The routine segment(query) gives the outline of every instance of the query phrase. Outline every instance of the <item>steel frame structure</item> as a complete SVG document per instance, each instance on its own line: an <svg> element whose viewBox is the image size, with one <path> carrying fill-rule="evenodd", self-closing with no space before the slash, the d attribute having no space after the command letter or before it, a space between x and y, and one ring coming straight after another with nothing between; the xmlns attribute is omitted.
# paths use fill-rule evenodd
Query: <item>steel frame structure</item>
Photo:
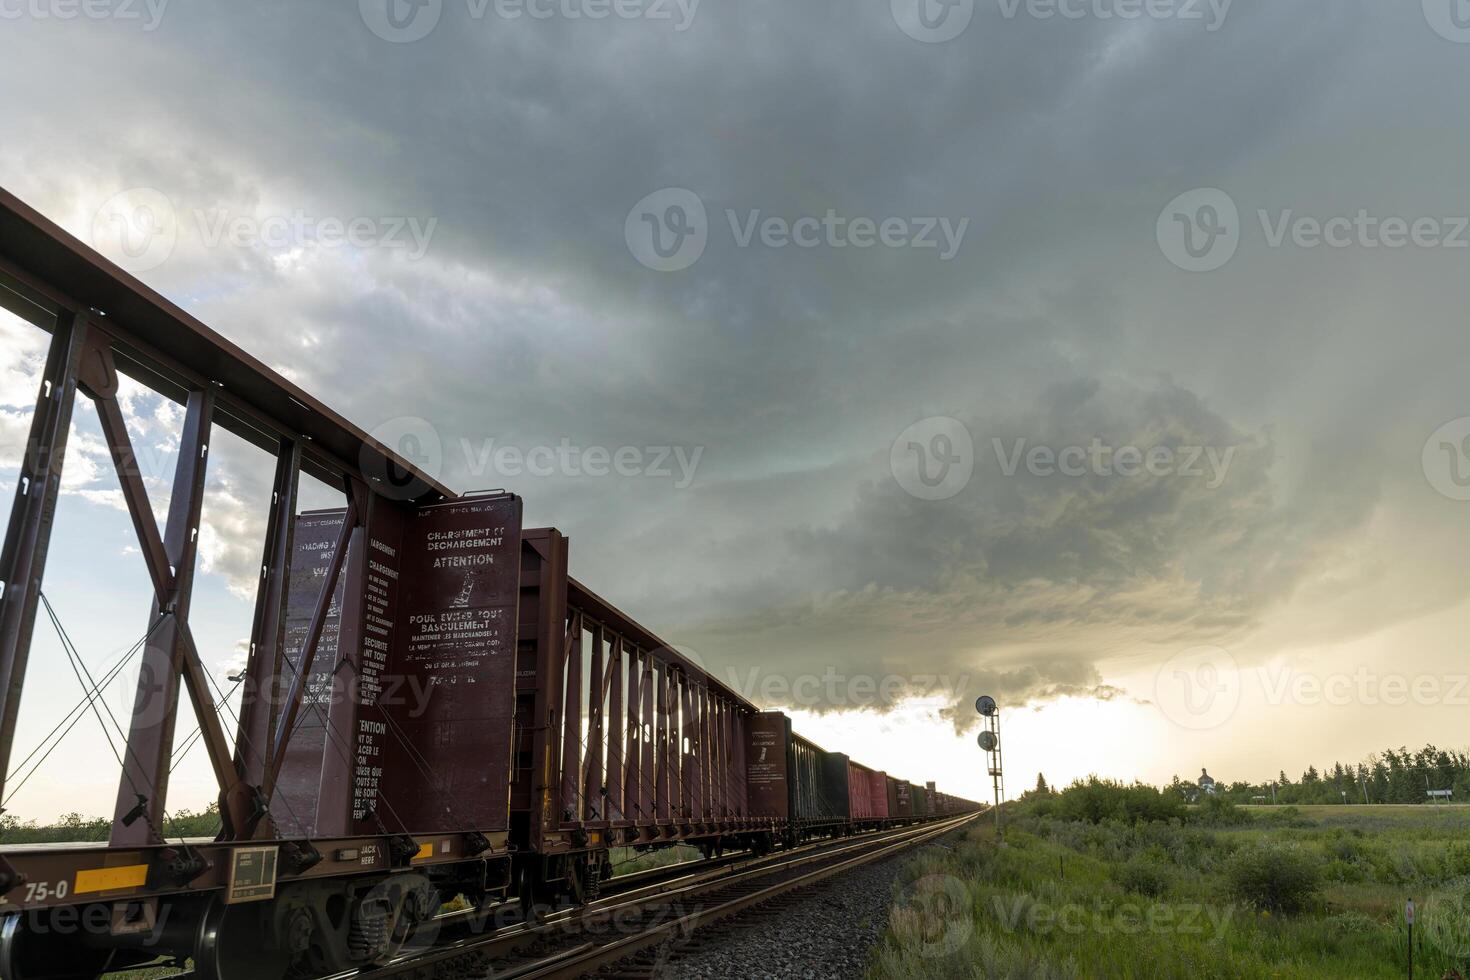
<svg viewBox="0 0 1470 980"><path fill-rule="evenodd" d="M362 568L345 558L379 507L392 503L380 490L424 504L456 498L450 490L158 294L104 259L12 195L0 188L0 306L50 333L50 343L0 561L0 794L8 772L76 397L85 394L95 405L152 588L150 622L108 847L7 850L0 858L0 912L47 905L27 897L21 883L69 880L76 869L125 869L97 877L96 900L119 900L224 886L231 843L280 839L268 803L304 694L305 683L338 575L360 579ZM189 622L200 517L205 497L211 432L225 429L276 458L238 731L232 751ZM348 514L285 702L247 692L266 692L291 668L284 658L285 607L299 479L304 472L344 491ZM223 831L213 843L165 842L162 831L180 689L189 695L218 788ZM185 406L185 419L166 521L157 526L117 396L119 373ZM282 874L314 877L378 871L405 864L396 832L368 838L327 829L311 840L282 841ZM452 834L415 840L422 865L461 860L486 852L472 835ZM505 853L504 833L488 844Z"/></svg>
<svg viewBox="0 0 1470 980"><path fill-rule="evenodd" d="M233 846L252 841L280 841L282 877L323 878L523 854L576 857L615 844L658 844L773 831L775 815L749 813L745 790L745 726L756 707L568 574L568 540L554 529L529 530L523 539L510 830L406 836L402 827L365 837L334 816L318 821L311 836L283 835L269 809L338 580L348 596L362 595L364 539L378 512L409 500L423 505L462 498L0 188L0 306L50 333L51 342L0 566L0 794L7 772L76 395L94 400L152 586L151 625L130 729L109 844L71 849L7 849L0 853L0 914L55 904L17 887L23 883L70 880L79 869L116 869L87 900L123 902L225 887ZM189 622L200 517L207 491L210 436L219 427L273 456L275 467L245 678L246 691L267 692L289 677L286 699L245 696L232 751ZM296 665L287 658L285 635L294 527L302 472L344 491L347 509ZM162 834L179 693L188 693L218 785L223 831L215 842L167 842ZM158 528L117 398L119 373L186 406L167 520ZM323 794L350 791L349 760L323 759ZM342 612L338 646L347 649L363 613L349 602ZM394 483L392 500L377 492L385 477Z"/></svg>
<svg viewBox="0 0 1470 980"><path fill-rule="evenodd" d="M569 540L554 529L533 529L523 535L515 768L512 777L512 841L543 856L620 844L650 844L773 830L775 816L750 813L745 790L745 722L759 710L735 691L717 681L676 649L567 574Z"/></svg>
<svg viewBox="0 0 1470 980"><path fill-rule="evenodd" d="M693 843L711 853L734 841L764 852L777 838L846 832L846 816L801 821L751 810L746 754L759 709L569 574L569 541L555 528L523 530L520 499L508 494L459 496L0 188L0 306L50 333L50 342L0 560L0 799L6 784L77 396L92 399L152 592L139 678L125 744L109 842L91 846L0 846L0 974L65 977L100 976L120 953L130 966L158 952L192 957L199 976L225 980L284 974L292 958L330 972L373 962L433 912L436 889L485 901L517 887L525 909L591 898L608 869L610 847ZM496 694L504 757L450 759L451 767L506 790L453 828L386 826L376 801L388 802L371 777L359 793L351 746L362 721L351 683L370 674L364 650L394 617L370 610L374 581L369 552L401 533L410 514L483 511L499 507L520 536L505 543L495 609L517 616L511 692L502 673L477 704ZM209 492L210 447L215 431L230 432L275 460L241 703L233 747L190 623L201 518ZM177 705L187 693L215 779L222 829L215 841L164 839ZM184 406L184 418L167 512L159 525L117 395L121 375ZM300 730L314 671L329 678L330 698L319 765ZM340 525L298 513L302 473L343 491ZM305 789L317 805L311 820L286 825L271 809L304 786L287 753L294 743L305 757ZM51 926L61 912L104 911L107 927L78 944ZM302 550L325 561L292 590L293 558ZM336 622L336 649L330 671L316 670L329 620ZM237 891L236 872L252 859L272 870ZM480 716L438 716L436 738ZM445 591L420 568L413 579L436 596Z"/></svg>

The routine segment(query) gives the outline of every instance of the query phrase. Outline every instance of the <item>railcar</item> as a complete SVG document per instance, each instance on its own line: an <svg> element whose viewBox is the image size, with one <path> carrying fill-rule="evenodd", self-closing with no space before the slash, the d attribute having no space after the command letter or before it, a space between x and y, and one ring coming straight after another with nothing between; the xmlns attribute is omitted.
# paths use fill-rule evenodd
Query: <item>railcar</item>
<svg viewBox="0 0 1470 980"><path fill-rule="evenodd" d="M915 819L925 819L930 815L926 788L922 785L910 783L909 787L912 804L912 814Z"/></svg>
<svg viewBox="0 0 1470 980"><path fill-rule="evenodd" d="M849 761L848 783L849 787L849 811L853 823L859 826L882 825L889 819L888 780L886 773L875 771L854 761Z"/></svg>
<svg viewBox="0 0 1470 980"><path fill-rule="evenodd" d="M108 842L77 845L0 845L0 979L83 980L166 956L190 960L201 980L252 980L343 971L384 961L455 895L481 906L517 899L523 912L590 900L611 871L611 848L691 845L711 856L731 847L763 852L810 838L935 816L969 802L924 807L925 792L804 739L781 712L765 712L571 575L572 543L556 528L523 528L521 498L505 492L458 495L0 189L0 306L48 331L52 339L0 563L0 791L6 784L73 408L79 395L95 403L152 588L149 629ZM188 619L212 429L225 429L273 457L274 474L238 723L231 739ZM119 373L184 405L177 473L163 526L155 520L118 401ZM221 829L213 840L182 840L165 834L178 700L188 693L217 784ZM343 508L299 511L302 473L342 489Z"/></svg>

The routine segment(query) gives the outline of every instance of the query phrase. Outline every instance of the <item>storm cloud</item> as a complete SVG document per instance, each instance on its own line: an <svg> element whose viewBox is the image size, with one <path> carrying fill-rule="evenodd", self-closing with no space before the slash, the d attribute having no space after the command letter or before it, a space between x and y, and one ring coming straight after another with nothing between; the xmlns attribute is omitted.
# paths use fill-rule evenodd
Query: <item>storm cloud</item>
<svg viewBox="0 0 1470 980"><path fill-rule="evenodd" d="M506 17L490 7L447 0L432 31L409 44L383 40L356 4L169 4L155 24L24 17L2 24L0 182L87 239L106 200L133 187L161 192L179 232L170 256L142 277L365 427L421 425L443 480L460 489L504 486L526 496L528 524L556 524L571 535L574 574L729 676L902 677L904 696L937 692L959 704L985 686L1020 702L1116 695L1109 664L1161 660L1189 644L1269 637L1276 646L1362 634L1462 601L1468 587L1451 569L1468 533L1420 470L1423 440L1466 407L1463 253L1437 250L1272 246L1257 214L1420 216L1464 214L1462 97L1470 49L1439 36L1415 4L1235 2L1214 29L1190 19L1044 18L982 0L962 35L937 44L907 36L886 1L703 2L663 18ZM1161 209L1193 188L1223 188L1240 210L1238 253L1216 272L1182 272L1158 243ZM890 451L905 429L932 418L953 418L971 437L973 476L948 500L920 500L894 476ZM627 244L630 208L664 188L692 193L705 212L703 253L679 272L645 268ZM206 517L205 559L237 588L251 582L263 518L251 509L269 475L240 464L217 477L233 495ZM566 446L700 454L684 483L646 467L631 475L508 470L493 452ZM1093 446L1200 451L1201 473L1066 473L1025 453ZM951 257L912 243L853 244L857 227L965 227ZM848 237L807 245L737 229L832 216ZM363 246L323 246L323 220L376 229ZM420 256L385 239L409 220L428 233ZM236 221L240 239L210 235Z"/></svg>

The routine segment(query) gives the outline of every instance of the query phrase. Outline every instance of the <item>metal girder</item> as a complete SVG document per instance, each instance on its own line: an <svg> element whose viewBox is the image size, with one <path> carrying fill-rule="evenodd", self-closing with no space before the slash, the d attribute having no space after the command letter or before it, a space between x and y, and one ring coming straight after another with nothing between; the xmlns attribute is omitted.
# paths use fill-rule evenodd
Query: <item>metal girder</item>
<svg viewBox="0 0 1470 980"><path fill-rule="evenodd" d="M624 819L625 807L624 769L627 758L624 753L626 721L624 691L627 671L623 655L622 637L614 636L609 649L609 666L611 681L608 710L610 727L607 738L608 754L605 776L608 796L605 805L605 817L608 823Z"/></svg>
<svg viewBox="0 0 1470 980"><path fill-rule="evenodd" d="M660 734L655 714L655 688L656 676L655 663L651 654L646 652L643 658L643 668L641 686L642 699L641 714L643 728L640 743L640 778L638 786L639 810L640 819L646 821L654 819L659 813L654 799L663 795L658 789L657 743Z"/></svg>
<svg viewBox="0 0 1470 980"><path fill-rule="evenodd" d="M59 490L83 350L88 340L86 316L67 312L56 321L19 476L0 564L4 591L0 598L0 795L6 781L37 607Z"/></svg>
<svg viewBox="0 0 1470 980"><path fill-rule="evenodd" d="M271 743L272 761L261 789L268 800L276 777L280 773L311 674L315 657L339 577L355 533L361 525L362 518L358 493L350 491L348 506L328 569L321 585L316 604L303 644L290 689L279 716Z"/></svg>
<svg viewBox="0 0 1470 980"><path fill-rule="evenodd" d="M176 501L179 535L177 556L170 553L160 535L117 397L117 375L107 335L94 329L82 358L79 385L93 400L154 589L163 632L169 639L168 647L156 646L146 663L154 672L140 675L140 702L134 705L133 733L142 739L136 746L129 737L124 760L124 775L119 794L119 843L158 842L162 839L152 814L163 812L172 743L172 718L161 721L169 731L165 742L152 715L158 710L172 716L180 671L200 727L202 739L220 791L221 812L227 836L253 822L255 805L240 785L207 676L186 618L192 589L193 540L202 501L204 441L182 445ZM191 406L195 406L194 435L207 438L208 397L196 400L191 396ZM145 814L151 817L137 842L126 826ZM188 558L187 575L179 563ZM129 795L135 803L123 807Z"/></svg>
<svg viewBox="0 0 1470 980"><path fill-rule="evenodd" d="M183 656L180 625L188 619L198 546L198 532L204 493L213 398L210 392L192 392L189 397L163 541L164 557L174 576L171 605L155 600L148 621L149 640L145 645L114 818L111 841L114 845L131 846L162 842L161 828L171 763L177 703Z"/></svg>
<svg viewBox="0 0 1470 980"><path fill-rule="evenodd" d="M301 457L299 443L282 439L278 452L260 576L257 586L257 600L241 703L235 755L236 768L245 782L266 790L267 773L273 756L272 747L277 711L278 679L283 665L288 595Z"/></svg>
<svg viewBox="0 0 1470 980"><path fill-rule="evenodd" d="M580 615L572 613L566 632L565 652L565 688L563 712L563 735L561 760L562 776L560 791L561 818L563 823L581 823L585 807L580 802L581 789L579 782L581 751L582 679L582 619Z"/></svg>
<svg viewBox="0 0 1470 980"><path fill-rule="evenodd" d="M641 791L643 777L642 758L643 732L643 666L645 659L635 647L629 647L628 654L629 695L627 709L626 754L626 768L623 798L623 812L626 819L637 819L647 812Z"/></svg>
<svg viewBox="0 0 1470 980"><path fill-rule="evenodd" d="M606 701L609 678L605 670L603 629L595 624L591 629L591 645L590 676L592 689L589 693L588 720L588 732L585 756L582 794L583 804L583 819L601 821L606 819L607 803L604 793L603 776L604 754L604 722L603 707Z"/></svg>

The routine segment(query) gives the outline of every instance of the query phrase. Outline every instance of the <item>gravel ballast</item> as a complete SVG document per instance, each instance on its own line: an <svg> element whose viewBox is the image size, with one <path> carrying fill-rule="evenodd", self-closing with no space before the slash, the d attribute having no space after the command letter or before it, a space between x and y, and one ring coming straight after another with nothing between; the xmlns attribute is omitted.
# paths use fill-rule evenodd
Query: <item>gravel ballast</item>
<svg viewBox="0 0 1470 980"><path fill-rule="evenodd" d="M760 911L697 934L687 945L662 950L656 976L684 980L761 980L792 978L803 980L848 980L864 975L871 952L887 929L894 882L903 866L927 847L948 846L938 841L843 874L780 900L780 908Z"/></svg>

